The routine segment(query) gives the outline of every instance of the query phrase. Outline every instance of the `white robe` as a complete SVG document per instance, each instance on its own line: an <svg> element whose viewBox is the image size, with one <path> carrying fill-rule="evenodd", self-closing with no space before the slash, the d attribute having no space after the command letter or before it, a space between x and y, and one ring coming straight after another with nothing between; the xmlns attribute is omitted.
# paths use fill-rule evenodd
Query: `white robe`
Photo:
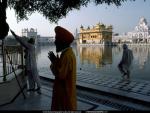
<svg viewBox="0 0 150 113"><path fill-rule="evenodd" d="M36 82L38 87L42 87L41 86L40 80L37 67L36 59L35 50L35 46L34 45L29 43L26 41L24 41L22 37L19 37L17 36L15 37L18 42L20 42L20 44L26 48L28 52L26 53L28 53L27 56L26 64L27 70L30 70L33 77L33 80L35 81L30 80L28 81ZM28 84L32 84L34 83L30 83ZM30 76L29 78L31 78ZM31 87L33 87L32 85Z"/></svg>

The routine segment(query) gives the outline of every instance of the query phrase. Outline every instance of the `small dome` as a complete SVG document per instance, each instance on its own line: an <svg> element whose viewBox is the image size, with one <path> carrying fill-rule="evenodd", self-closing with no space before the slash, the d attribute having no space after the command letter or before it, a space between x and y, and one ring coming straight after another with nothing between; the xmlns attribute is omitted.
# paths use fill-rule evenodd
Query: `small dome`
<svg viewBox="0 0 150 113"><path fill-rule="evenodd" d="M140 24L148 25L147 24L147 20L143 17L141 17L139 23Z"/></svg>

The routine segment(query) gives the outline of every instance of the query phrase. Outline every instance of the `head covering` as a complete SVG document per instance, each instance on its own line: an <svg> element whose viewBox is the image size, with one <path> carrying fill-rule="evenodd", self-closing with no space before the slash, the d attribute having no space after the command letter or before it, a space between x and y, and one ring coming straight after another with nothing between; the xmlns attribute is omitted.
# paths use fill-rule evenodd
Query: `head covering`
<svg viewBox="0 0 150 113"><path fill-rule="evenodd" d="M123 44L123 49L127 49L128 48L127 44Z"/></svg>
<svg viewBox="0 0 150 113"><path fill-rule="evenodd" d="M55 37L57 41L61 41L60 42L69 44L73 42L74 38L75 37L71 34L73 33L71 33L67 30L64 28L60 26L56 26L55 29L56 36Z"/></svg>

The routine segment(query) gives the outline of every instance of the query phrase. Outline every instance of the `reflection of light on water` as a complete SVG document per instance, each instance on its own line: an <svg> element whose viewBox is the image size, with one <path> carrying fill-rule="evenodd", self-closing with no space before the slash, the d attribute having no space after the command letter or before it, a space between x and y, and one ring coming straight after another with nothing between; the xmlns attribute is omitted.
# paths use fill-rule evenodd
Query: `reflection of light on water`
<svg viewBox="0 0 150 113"><path fill-rule="evenodd" d="M144 67L144 65L140 65L139 68L139 69L143 69Z"/></svg>
<svg viewBox="0 0 150 113"><path fill-rule="evenodd" d="M144 60L140 65L139 63L139 68L142 69L144 69L144 66L146 62L146 60Z"/></svg>
<svg viewBox="0 0 150 113"><path fill-rule="evenodd" d="M116 77L120 78L121 75L117 67L117 66L121 59L122 55L122 48L116 47L111 48L96 46L98 47L78 47L74 46L73 48L76 56L77 64L77 71L81 71L88 72L92 73L98 76L98 75L102 75ZM134 46L132 47L130 47L133 51L134 58L133 63L133 68L131 74L133 75L131 75L133 79L136 78L148 80L150 80L150 76L149 75L150 71L149 69L150 63L150 59L148 56L148 55L150 51L150 47L146 47L138 46L139 47ZM50 61L47 56L47 55L50 49L51 50L55 51L55 46L46 46L48 47L44 47L41 49L41 53L39 53L38 58L38 68L40 68L39 72L46 74L45 76L50 76L51 74L50 67L49 69ZM140 75L144 75L145 76L140 76ZM45 68L47 69L44 69Z"/></svg>
<svg viewBox="0 0 150 113"><path fill-rule="evenodd" d="M86 64L86 61L89 65L91 64L95 64L96 69L97 68L100 68L106 65L107 63L104 61L107 61L109 63L112 63L112 48L101 46L85 46L87 47L83 46L79 46L78 48L80 53L80 62L81 60L82 64Z"/></svg>
<svg viewBox="0 0 150 113"><path fill-rule="evenodd" d="M96 68L100 68L106 66L104 65L108 65L103 61L102 61L98 63L96 63ZM101 65L100 66L100 64L101 64Z"/></svg>

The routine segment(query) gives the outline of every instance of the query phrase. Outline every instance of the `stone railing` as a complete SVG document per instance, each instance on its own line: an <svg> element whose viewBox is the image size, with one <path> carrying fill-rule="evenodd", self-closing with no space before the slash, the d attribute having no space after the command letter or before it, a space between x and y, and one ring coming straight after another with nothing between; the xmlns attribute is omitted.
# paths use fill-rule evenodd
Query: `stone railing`
<svg viewBox="0 0 150 113"><path fill-rule="evenodd" d="M22 93L24 88L25 88L26 84L26 77L24 73L24 67L23 69L24 61L24 52L22 47L18 46L6 46L1 48L5 51L1 52L0 61L0 94L0 106L2 106L9 103L13 102L15 99L20 93L24 94L25 93ZM25 94L24 96L25 99Z"/></svg>
<svg viewBox="0 0 150 113"><path fill-rule="evenodd" d="M3 81L7 81L7 77L12 73L14 73L14 71L19 70L17 69L23 68L24 63L24 59L23 54L24 54L23 52L23 48L20 46L6 46L5 45L4 50L5 51L1 52L0 61L0 70L1 72L0 77L1 83L3 78Z"/></svg>

